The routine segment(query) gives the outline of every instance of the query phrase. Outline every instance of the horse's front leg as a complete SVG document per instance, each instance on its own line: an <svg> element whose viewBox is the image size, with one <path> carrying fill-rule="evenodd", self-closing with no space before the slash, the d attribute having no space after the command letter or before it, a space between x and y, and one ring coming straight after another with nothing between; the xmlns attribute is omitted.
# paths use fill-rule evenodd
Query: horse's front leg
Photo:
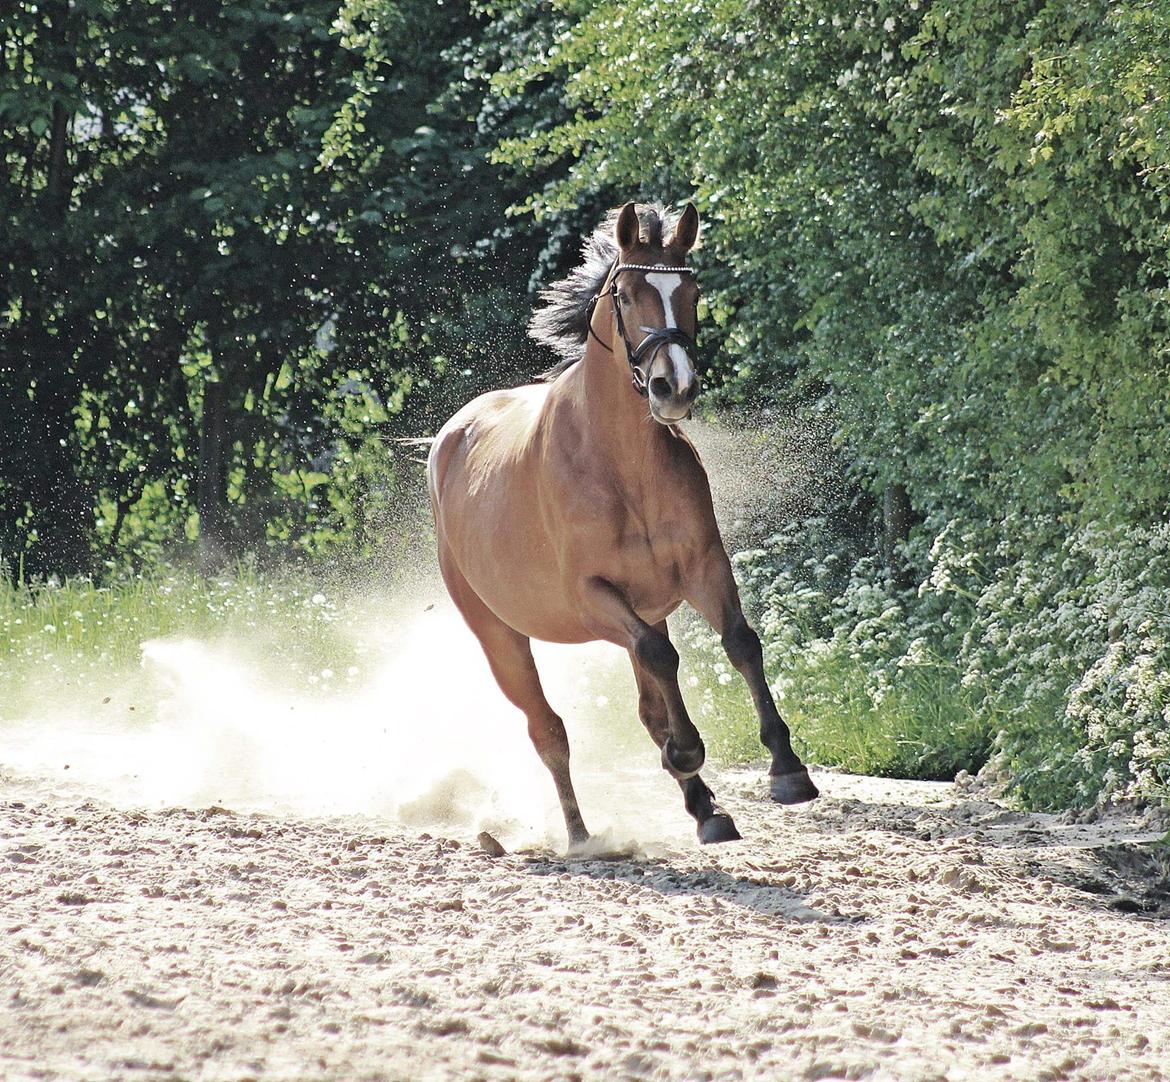
<svg viewBox="0 0 1170 1082"><path fill-rule="evenodd" d="M718 633L729 660L747 682L759 718L761 743L771 752L770 791L772 799L784 804L796 804L816 798L819 792L809 777L807 769L792 748L789 729L778 712L765 676L761 643L758 636L745 619L728 557L721 544L709 546L684 585L687 601L707 619Z"/></svg>
<svg viewBox="0 0 1170 1082"><path fill-rule="evenodd" d="M697 774L705 761L705 750L701 737L688 715L678 684L679 656L668 637L641 619L618 587L603 578L591 577L582 583L580 597L584 624L598 637L614 643L630 651L643 672L654 682L666 705L668 732L661 749L663 767L677 779L684 780Z"/></svg>

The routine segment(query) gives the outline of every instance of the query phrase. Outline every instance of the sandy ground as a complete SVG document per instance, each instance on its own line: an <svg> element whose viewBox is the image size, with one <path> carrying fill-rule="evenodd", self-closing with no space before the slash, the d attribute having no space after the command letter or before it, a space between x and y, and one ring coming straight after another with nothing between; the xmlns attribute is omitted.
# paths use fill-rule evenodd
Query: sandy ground
<svg viewBox="0 0 1170 1082"><path fill-rule="evenodd" d="M569 861L549 849L490 857L473 842L359 821L232 814L221 809L129 812L31 782L1 777L0 1075L7 1079L239 1079L642 1078L1105 1079L1170 1077L1170 908L1148 828L1122 818L1089 826L1018 814L948 786L819 774L825 797L803 810L783 810L764 801L760 775L735 772L711 778L747 840L704 850L680 835L648 855Z"/></svg>

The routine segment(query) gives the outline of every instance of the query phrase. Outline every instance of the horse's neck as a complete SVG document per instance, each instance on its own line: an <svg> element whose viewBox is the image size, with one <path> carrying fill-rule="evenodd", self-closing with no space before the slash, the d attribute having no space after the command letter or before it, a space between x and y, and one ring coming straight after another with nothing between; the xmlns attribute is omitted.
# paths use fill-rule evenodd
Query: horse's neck
<svg viewBox="0 0 1170 1082"><path fill-rule="evenodd" d="M587 432L589 443L597 455L610 461L612 469L624 476L630 488L641 488L651 479L649 475L668 452L672 434L650 416L647 400L634 390L629 369L592 338L575 373L573 393L575 407Z"/></svg>

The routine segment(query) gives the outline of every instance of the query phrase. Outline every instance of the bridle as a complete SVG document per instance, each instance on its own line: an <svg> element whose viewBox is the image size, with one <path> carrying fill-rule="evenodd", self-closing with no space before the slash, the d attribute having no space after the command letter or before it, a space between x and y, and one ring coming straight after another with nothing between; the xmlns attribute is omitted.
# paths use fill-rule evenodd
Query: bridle
<svg viewBox="0 0 1170 1082"><path fill-rule="evenodd" d="M610 295L616 326L624 345L634 388L642 397L648 397L648 378L640 363L649 356L648 372L659 349L671 345L678 345L687 353L697 371L697 344L694 338L680 328L652 328L643 326L639 328L646 335L637 347L633 347L627 334L619 303L617 278L619 274L626 271L683 274L694 275L694 268L682 266L632 264L620 263L620 257L614 261L607 276L609 286L593 296L587 308L588 332L609 352L614 352L612 347L603 342L593 329L592 319L596 305L603 295Z"/></svg>

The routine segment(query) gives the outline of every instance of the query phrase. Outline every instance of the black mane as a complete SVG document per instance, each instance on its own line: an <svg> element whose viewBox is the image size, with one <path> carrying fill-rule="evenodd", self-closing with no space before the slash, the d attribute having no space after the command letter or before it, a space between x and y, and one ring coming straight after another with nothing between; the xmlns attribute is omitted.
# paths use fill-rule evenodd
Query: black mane
<svg viewBox="0 0 1170 1082"><path fill-rule="evenodd" d="M601 287L618 253L614 232L619 209L610 212L583 244L583 262L565 278L541 290L542 307L534 312L528 327L528 334L537 342L551 347L562 359L537 377L544 381L552 381L582 358L588 334L589 303ZM677 216L660 204L639 204L637 208L642 242L652 248L661 249L664 235L669 236L673 230Z"/></svg>

